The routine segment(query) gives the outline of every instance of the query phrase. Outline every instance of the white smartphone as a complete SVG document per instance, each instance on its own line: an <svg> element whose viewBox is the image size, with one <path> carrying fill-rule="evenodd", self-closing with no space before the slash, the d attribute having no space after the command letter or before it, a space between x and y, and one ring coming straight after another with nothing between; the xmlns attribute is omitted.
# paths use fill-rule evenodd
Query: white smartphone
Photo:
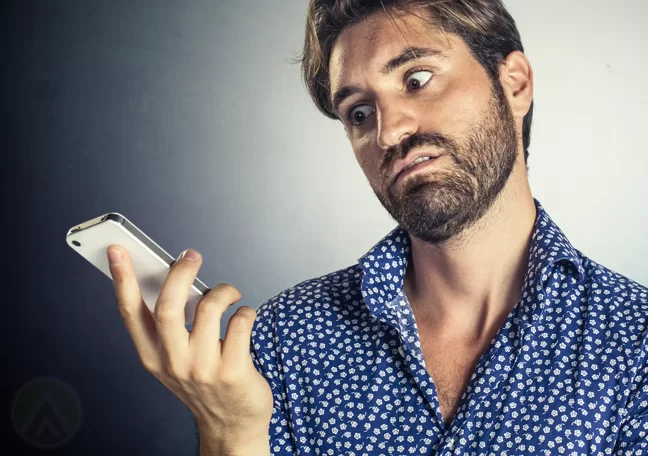
<svg viewBox="0 0 648 456"><path fill-rule="evenodd" d="M151 312L153 312L163 284L175 259L160 247L125 217L117 213L108 213L73 227L68 231L66 238L67 244L112 280L107 255L107 250L110 245L121 245L128 251L141 292L142 298ZM209 289L201 280L195 278L190 290L189 297L185 307L185 326L193 323L196 306Z"/></svg>

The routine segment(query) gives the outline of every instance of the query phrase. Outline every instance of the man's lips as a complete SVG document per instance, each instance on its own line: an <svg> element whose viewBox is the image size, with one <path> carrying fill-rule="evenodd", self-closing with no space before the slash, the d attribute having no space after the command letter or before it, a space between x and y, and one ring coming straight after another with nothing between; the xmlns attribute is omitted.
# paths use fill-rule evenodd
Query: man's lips
<svg viewBox="0 0 648 456"><path fill-rule="evenodd" d="M396 183L409 175L414 173L427 166L434 164L440 156L429 154L428 155L422 154L418 154L418 156L411 157L405 158L407 159L397 161L394 165L393 178L393 183ZM408 168L409 165L421 157L429 157L431 158Z"/></svg>

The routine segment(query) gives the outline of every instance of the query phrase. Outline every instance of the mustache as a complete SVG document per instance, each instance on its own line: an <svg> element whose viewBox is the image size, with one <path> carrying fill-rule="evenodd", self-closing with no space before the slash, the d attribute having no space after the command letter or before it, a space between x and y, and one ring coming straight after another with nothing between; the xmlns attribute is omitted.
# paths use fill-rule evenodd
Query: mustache
<svg viewBox="0 0 648 456"><path fill-rule="evenodd" d="M454 155L457 147L454 141L442 135L434 133L422 133L411 135L399 144L386 150L383 168L386 172L391 169L394 162L399 159L405 158L413 149L425 146L438 148L448 152L450 155Z"/></svg>

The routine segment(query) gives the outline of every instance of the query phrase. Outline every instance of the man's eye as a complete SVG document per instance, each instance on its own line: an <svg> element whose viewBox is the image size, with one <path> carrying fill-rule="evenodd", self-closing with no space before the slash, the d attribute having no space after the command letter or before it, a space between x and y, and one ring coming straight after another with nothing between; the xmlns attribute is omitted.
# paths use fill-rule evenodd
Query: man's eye
<svg viewBox="0 0 648 456"><path fill-rule="evenodd" d="M359 125L363 123L366 119L369 116L375 112L375 108L369 105L359 105L349 110L349 116L350 122L354 125Z"/></svg>
<svg viewBox="0 0 648 456"><path fill-rule="evenodd" d="M407 89L412 90L417 90L425 86L432 76L432 72L426 70L416 71L416 72L412 73L407 77L406 82Z"/></svg>

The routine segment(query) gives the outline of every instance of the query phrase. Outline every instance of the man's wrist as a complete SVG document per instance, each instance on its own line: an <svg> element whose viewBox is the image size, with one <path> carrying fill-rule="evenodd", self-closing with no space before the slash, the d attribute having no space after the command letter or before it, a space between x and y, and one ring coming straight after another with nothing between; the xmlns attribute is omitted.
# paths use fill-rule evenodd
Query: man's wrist
<svg viewBox="0 0 648 456"><path fill-rule="evenodd" d="M217 433L209 431L204 428L199 427L199 452L200 456L270 456L269 436L267 432L250 432L231 434Z"/></svg>
<svg viewBox="0 0 648 456"><path fill-rule="evenodd" d="M269 440L263 442L257 443L248 442L248 443L231 444L222 442L205 441L201 436L200 443L200 447L199 452L200 456L270 456L270 451Z"/></svg>

